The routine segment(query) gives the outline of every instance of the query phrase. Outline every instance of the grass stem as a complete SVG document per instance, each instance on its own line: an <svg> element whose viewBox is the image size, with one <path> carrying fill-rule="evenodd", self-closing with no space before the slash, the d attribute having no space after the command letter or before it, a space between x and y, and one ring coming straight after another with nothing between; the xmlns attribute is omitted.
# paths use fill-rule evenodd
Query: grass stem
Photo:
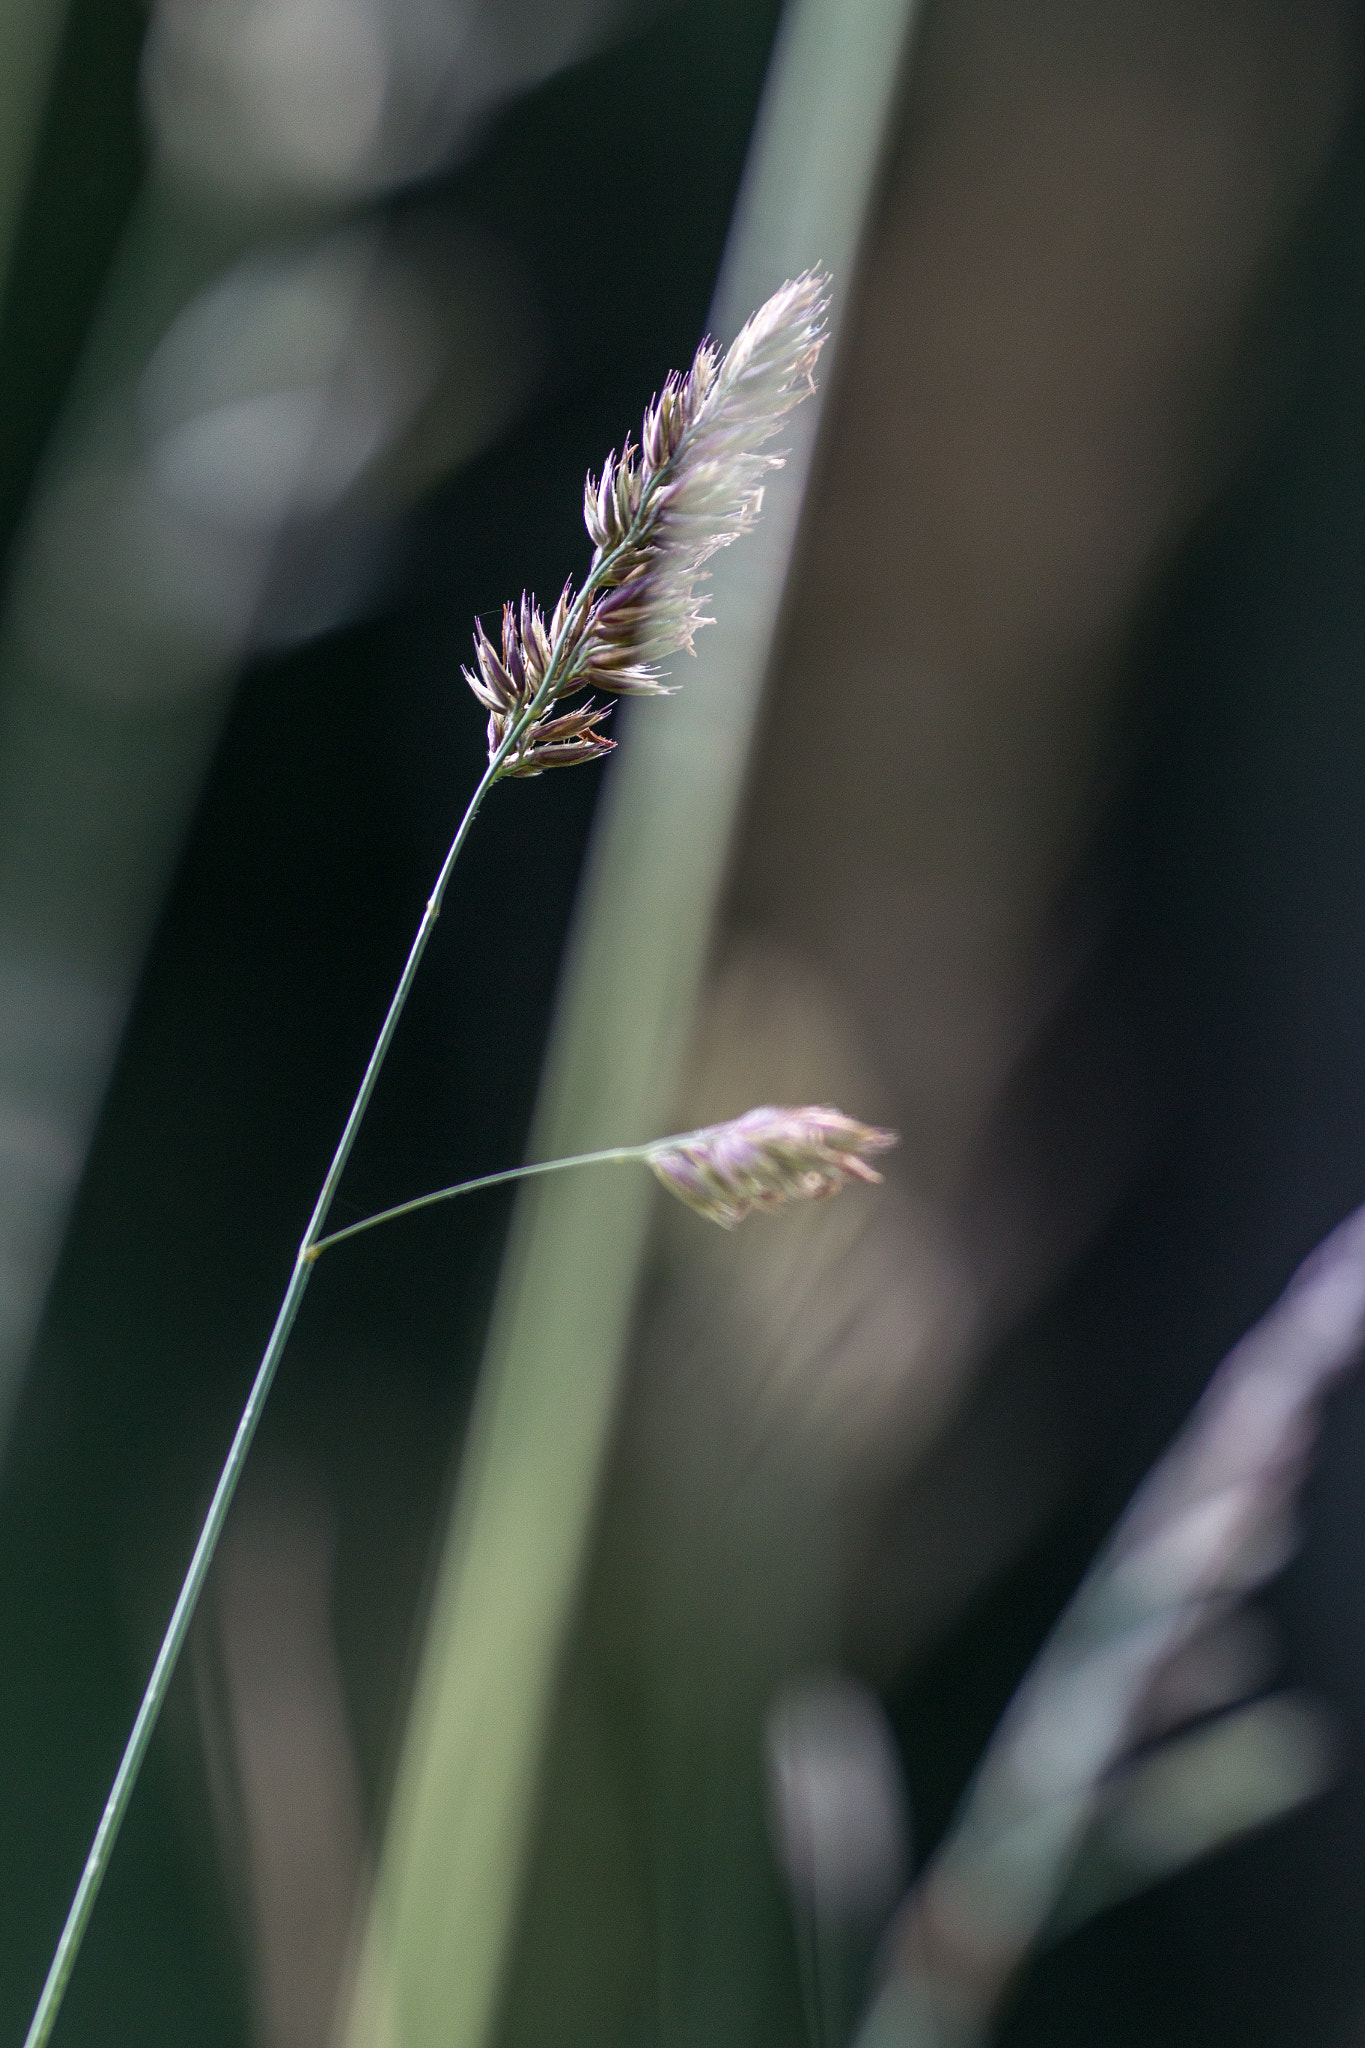
<svg viewBox="0 0 1365 2048"><path fill-rule="evenodd" d="M330 1209L430 939L453 868L487 794L538 707L534 705L508 731L476 787L444 859L297 1252L291 1276L224 1463L83 1868L25 2039L24 2048L43 2048L49 2040L143 1762L180 1657L277 1368L298 1315Z"/></svg>
<svg viewBox="0 0 1365 2048"><path fill-rule="evenodd" d="M505 1169L444 1187L375 1213L342 1229L315 1240L302 1255L310 1263L315 1262L323 1251L340 1242L403 1216L444 1201L485 1188L569 1169L602 1163L621 1163L644 1160L652 1148L648 1145L601 1150Z"/></svg>

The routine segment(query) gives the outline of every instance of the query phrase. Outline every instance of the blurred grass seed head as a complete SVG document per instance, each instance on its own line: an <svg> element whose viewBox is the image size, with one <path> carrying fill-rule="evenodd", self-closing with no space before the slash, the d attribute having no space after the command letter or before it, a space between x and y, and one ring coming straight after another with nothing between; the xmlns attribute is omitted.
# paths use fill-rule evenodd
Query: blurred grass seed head
<svg viewBox="0 0 1365 2048"><path fill-rule="evenodd" d="M703 1217L731 1230L756 1208L772 1209L793 1201L827 1198L854 1180L878 1185L883 1177L869 1160L899 1143L897 1132L861 1123L829 1105L795 1108L759 1107L733 1119L648 1148L647 1161L663 1186Z"/></svg>

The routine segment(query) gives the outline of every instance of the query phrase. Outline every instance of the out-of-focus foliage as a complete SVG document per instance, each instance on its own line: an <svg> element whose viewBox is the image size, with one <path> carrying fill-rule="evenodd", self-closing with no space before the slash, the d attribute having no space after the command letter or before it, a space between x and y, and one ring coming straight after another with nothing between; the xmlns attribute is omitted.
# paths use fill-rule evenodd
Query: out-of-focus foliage
<svg viewBox="0 0 1365 2048"><path fill-rule="evenodd" d="M451 1937L450 1857L514 1897L525 1824L527 1874L497 2028L502 2041L838 2042L856 2023L907 1833L924 1868L1012 1695L1112 1523L1225 1352L1362 1189L1362 535L1359 16L1348 0L932 1L857 289L749 775L684 1097L637 1134L719 1121L756 1102L840 1101L908 1133L883 1190L726 1237L679 1211L659 1224L615 1411L599 1382L511 1417L504 1543L485 1550L488 1644L539 1601L527 1664L466 1727L490 1837L431 1812L427 1936ZM19 1398L0 1500L0 2027L18 2038L289 1254L484 736L454 676L475 618L584 564L580 480L701 335L778 14L772 0L647 11L226 0L202 7L73 0L7 273L0 504L13 531L0 642L0 1363ZM71 2040L323 2046L357 1901L377 1859L508 1212L496 1195L352 1244L325 1262L63 2023ZM1076 1932L1039 1960L999 2024L1017 2047L1345 2048L1365 2006L1357 1937L1365 1868L1358 1480L1363 1395L1331 1407L1301 1555L1259 1619L1166 1680L1209 1724L1120 1773L1058 1913ZM336 1220L519 1158L596 784L592 771L533 781L483 821ZM625 800L611 830L664 854L661 880L623 856L622 953L693 960L727 848L696 808ZM594 1143L620 1136L609 1105L671 1093L676 1045L625 998L587 1045ZM594 1229L629 1280L642 1221L587 1202L559 1216L570 1250L545 1314L579 1299L586 1372L613 1350ZM1308 1813L1100 1918L1091 1909L1321 1782L1326 1760L1308 1695L1333 1708L1343 1774ZM866 90L803 135L787 183L829 195L838 136L865 144ZM752 707L717 697L714 782L737 776ZM662 789L668 733L699 749L687 692L655 727ZM1291 1697L1260 1700L1280 1656Z"/></svg>

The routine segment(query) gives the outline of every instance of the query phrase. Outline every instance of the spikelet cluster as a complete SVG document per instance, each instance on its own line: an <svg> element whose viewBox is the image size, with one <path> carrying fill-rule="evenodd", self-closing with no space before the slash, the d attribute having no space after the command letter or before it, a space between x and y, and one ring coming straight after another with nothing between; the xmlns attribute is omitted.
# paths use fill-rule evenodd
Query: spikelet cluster
<svg viewBox="0 0 1365 2048"><path fill-rule="evenodd" d="M696 631L708 622L701 593L710 556L752 528L762 508L764 479L783 459L763 449L794 407L814 389L813 373L825 336L828 278L813 270L784 285L754 314L726 353L704 339L687 373L672 373L645 413L638 445L629 439L585 486L584 518L595 553L580 592L567 583L548 622L531 596L504 608L500 646L478 625L475 636L476 670L462 673L487 712L490 761L516 725L529 719L499 773L522 776L599 757L614 745L600 728L611 707L589 696L664 695L662 661L692 648Z"/></svg>
<svg viewBox="0 0 1365 2048"><path fill-rule="evenodd" d="M896 1132L863 1124L830 1106L770 1107L756 1108L735 1119L663 1142L646 1153L648 1164L666 1188L702 1216L731 1230L756 1208L777 1208L793 1201L827 1198L854 1180L878 1184L883 1177L868 1161L899 1143Z"/></svg>
<svg viewBox="0 0 1365 2048"><path fill-rule="evenodd" d="M500 653L478 621L475 632L477 672L462 671L472 691L488 711L488 753L491 762L519 715L544 691L557 643L573 616L572 594L567 583L547 626L540 606L524 592L519 605L504 605ZM586 681L580 681L575 690L552 689L544 696L547 709L534 719L502 766L502 775L525 776L594 759L611 751L614 744L600 729L611 707L580 696ZM581 699L566 710L557 707L571 694Z"/></svg>

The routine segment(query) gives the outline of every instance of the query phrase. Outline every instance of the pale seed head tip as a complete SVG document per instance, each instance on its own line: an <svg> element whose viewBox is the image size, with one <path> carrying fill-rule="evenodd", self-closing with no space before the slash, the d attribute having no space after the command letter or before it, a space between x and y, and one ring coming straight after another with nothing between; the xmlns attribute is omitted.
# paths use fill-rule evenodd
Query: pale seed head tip
<svg viewBox="0 0 1365 2048"><path fill-rule="evenodd" d="M762 509L764 480L782 459L761 449L811 389L829 301L829 279L816 269L786 283L755 313L727 352L704 338L687 372L669 374L645 411L639 442L628 438L584 484L584 520L595 550L588 589L576 595L567 583L548 621L529 592L503 610L500 647L479 622L475 630L475 670L463 674L487 714L490 760L503 748L514 725L525 727L499 772L523 776L597 757L612 744L587 726L568 734L550 731L552 709L590 689L613 696L666 694L660 663L691 649L695 632L712 622L703 608L707 564L714 553L751 529Z"/></svg>
<svg viewBox="0 0 1365 2048"><path fill-rule="evenodd" d="M646 1160L668 1190L706 1219L731 1229L756 1208L777 1208L794 1201L828 1198L854 1180L878 1184L883 1177L869 1161L900 1142L894 1131L861 1123L830 1106L764 1107L651 1148Z"/></svg>

